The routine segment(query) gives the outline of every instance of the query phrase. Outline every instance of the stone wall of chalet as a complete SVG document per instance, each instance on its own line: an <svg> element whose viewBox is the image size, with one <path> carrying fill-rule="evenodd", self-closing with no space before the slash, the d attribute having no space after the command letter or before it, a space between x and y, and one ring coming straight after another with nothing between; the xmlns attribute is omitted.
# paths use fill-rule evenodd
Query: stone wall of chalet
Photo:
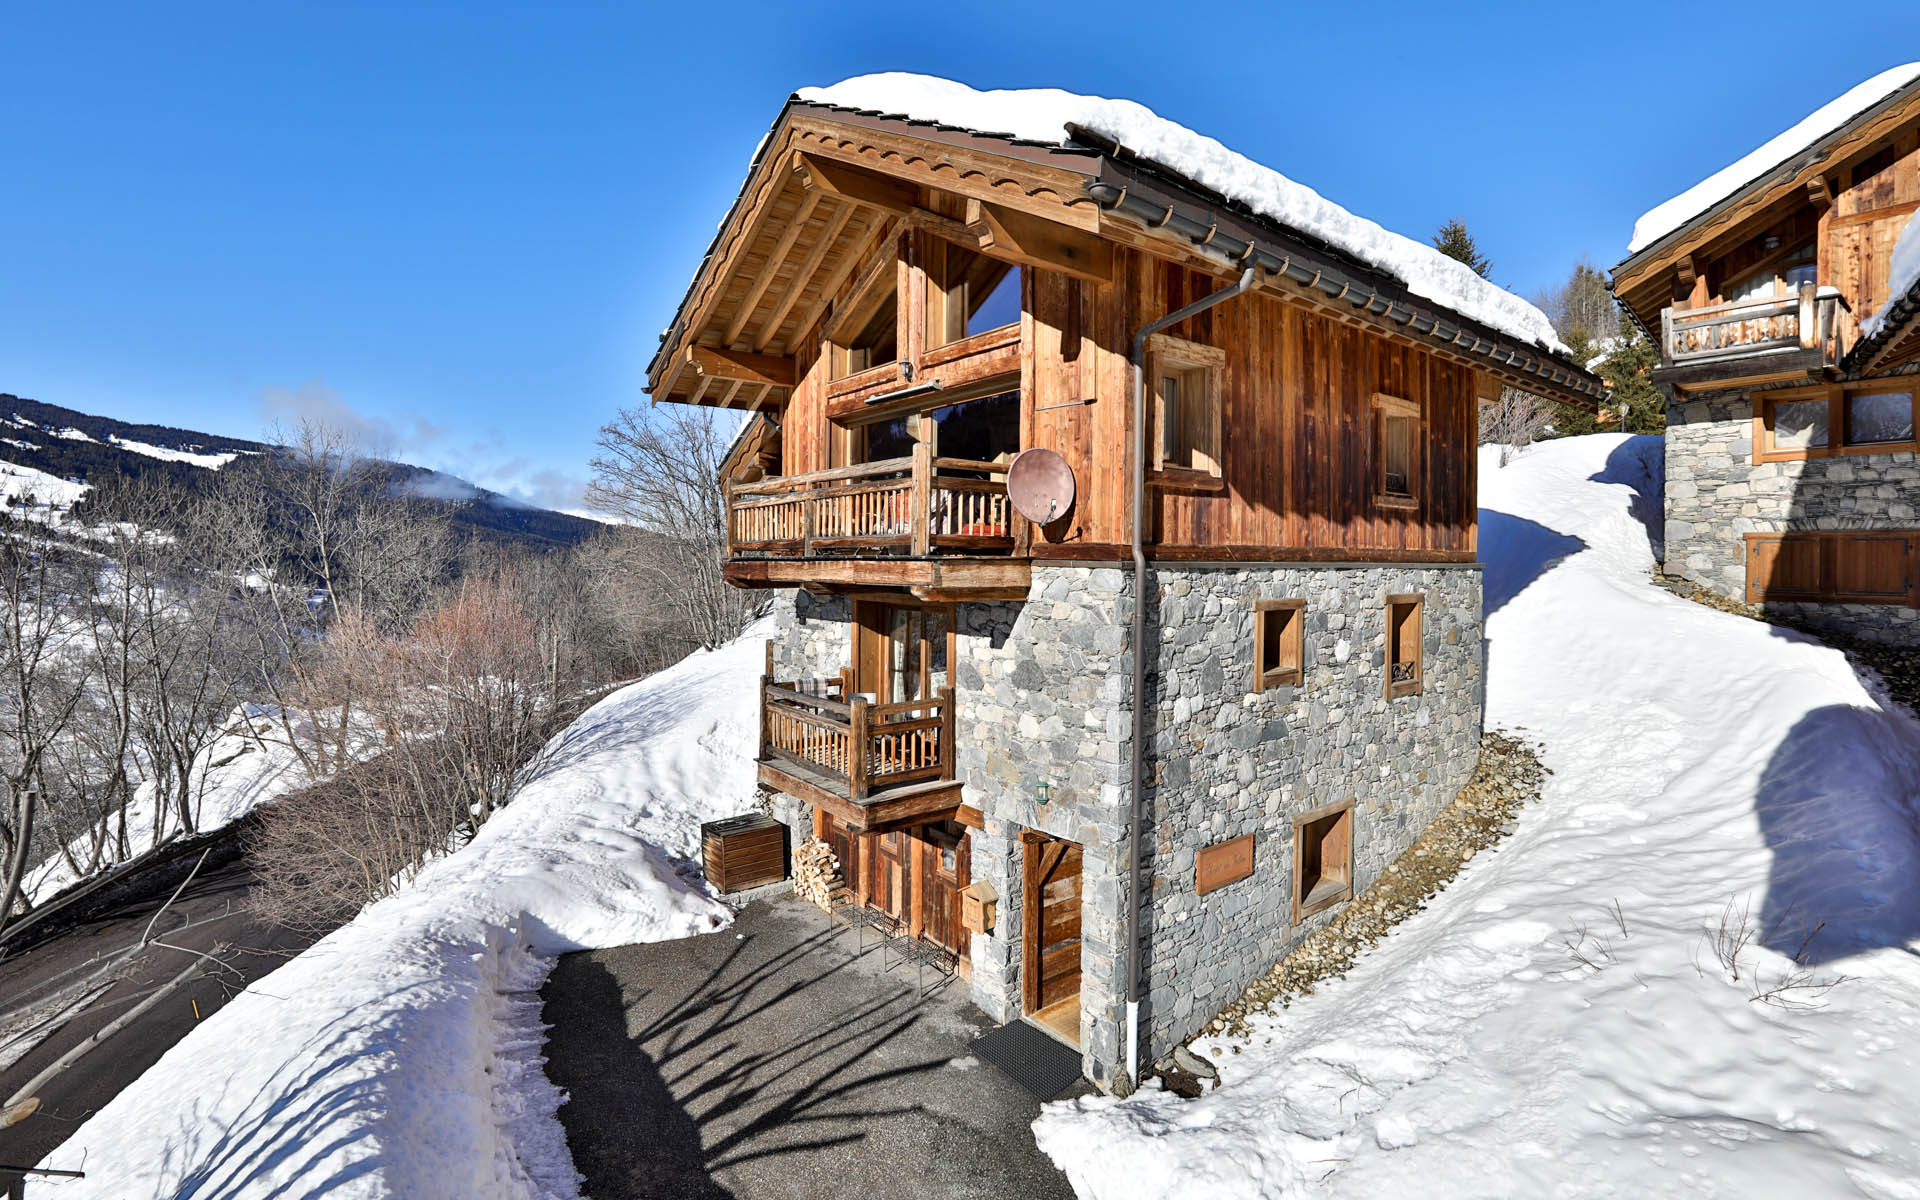
<svg viewBox="0 0 1920 1200"><path fill-rule="evenodd" d="M1746 599L1745 534L1819 530L1920 529L1920 460L1911 452L1843 456L1756 464L1753 452L1754 392L1735 390L1671 399L1666 436L1665 570L1737 601ZM1920 641L1920 611L1896 605L1771 603L1766 610L1797 626L1898 643Z"/></svg>

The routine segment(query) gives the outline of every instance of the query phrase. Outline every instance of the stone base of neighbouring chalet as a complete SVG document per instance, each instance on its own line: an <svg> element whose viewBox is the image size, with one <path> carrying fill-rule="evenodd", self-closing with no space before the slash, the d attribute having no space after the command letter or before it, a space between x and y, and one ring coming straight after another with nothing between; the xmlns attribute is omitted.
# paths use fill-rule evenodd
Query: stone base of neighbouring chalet
<svg viewBox="0 0 1920 1200"><path fill-rule="evenodd" d="M1665 570L1734 601L1746 601L1746 534L1920 528L1920 460L1911 451L1765 463L1754 462L1753 425L1756 392L1736 390L1686 396L1669 401L1665 451ZM1795 603L1772 602L1761 606L1768 618L1804 629L1902 645L1920 644L1920 610L1894 605Z"/></svg>
<svg viewBox="0 0 1920 1200"><path fill-rule="evenodd" d="M1143 1069L1193 1034L1341 905L1293 920L1295 817L1350 802L1353 892L1363 890L1413 841L1472 775L1481 731L1483 656L1480 571L1474 566L1185 565L1157 567L1148 627L1155 650L1147 777L1151 820L1143 852L1142 962L1149 993L1141 1008ZM1023 834L1047 834L1081 846L1080 1044L1087 1077L1106 1089L1121 1086L1126 1061L1124 903L1127 874L1127 782L1131 732L1131 573L1116 567L1035 563L1027 601L957 604L951 682L957 701L957 775L985 827L970 832L971 880L990 884L998 898L994 930L970 936L972 999L997 1021L1022 1015ZM851 603L794 591L778 598L773 670L779 678L835 676L852 661ZM1304 600L1304 680L1258 693L1252 684L1255 598ZM1422 594L1423 690L1386 699L1386 597ZM1204 849L1246 835L1253 837L1252 874L1201 896L1196 889L1196 860ZM779 794L773 810L802 836L812 831L811 807Z"/></svg>

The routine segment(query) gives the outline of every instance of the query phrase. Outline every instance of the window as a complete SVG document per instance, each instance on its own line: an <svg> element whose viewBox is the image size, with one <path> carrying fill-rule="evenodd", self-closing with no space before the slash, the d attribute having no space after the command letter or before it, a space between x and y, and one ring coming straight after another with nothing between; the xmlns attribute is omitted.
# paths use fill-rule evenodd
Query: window
<svg viewBox="0 0 1920 1200"><path fill-rule="evenodd" d="M1847 395L1845 399L1845 440L1848 445L1912 442L1915 436L1914 401L1912 392L1879 392Z"/></svg>
<svg viewBox="0 0 1920 1200"><path fill-rule="evenodd" d="M1416 509L1420 502L1422 443L1420 406L1413 402L1386 395L1376 395L1373 400L1374 440L1377 469L1375 500L1378 506Z"/></svg>
<svg viewBox="0 0 1920 1200"><path fill-rule="evenodd" d="M1746 535L1746 599L1750 604L1777 601L1878 604L1920 608L1920 564L1916 557L1920 530L1860 530L1831 532L1795 532Z"/></svg>
<svg viewBox="0 0 1920 1200"><path fill-rule="evenodd" d="M945 241L934 238L927 265L927 343L930 349L1019 322L1021 311L1022 270L1018 266L982 255Z"/></svg>
<svg viewBox="0 0 1920 1200"><path fill-rule="evenodd" d="M898 360L898 309L895 274L882 271L865 296L850 308L831 338L831 375L840 378Z"/></svg>
<svg viewBox="0 0 1920 1200"><path fill-rule="evenodd" d="M1390 699L1419 693L1422 689L1423 673L1422 635L1421 631L1423 600L1421 595L1388 595L1386 610L1386 697Z"/></svg>
<svg viewBox="0 0 1920 1200"><path fill-rule="evenodd" d="M1815 248L1812 243L1805 243L1782 255L1773 256L1773 262L1748 275L1740 276L1722 286L1721 290L1725 303L1735 303L1768 300L1796 295L1801 285L1817 283L1818 271Z"/></svg>
<svg viewBox="0 0 1920 1200"><path fill-rule="evenodd" d="M1303 682L1304 646L1304 601L1296 599L1256 599L1254 603L1254 666L1253 691L1258 692L1286 685L1298 686Z"/></svg>
<svg viewBox="0 0 1920 1200"><path fill-rule="evenodd" d="M1910 388L1847 392L1837 387L1766 394L1756 397L1754 448L1756 462L1784 461L1836 455L1874 454L1920 449L1916 434L1914 390Z"/></svg>
<svg viewBox="0 0 1920 1200"><path fill-rule="evenodd" d="M1225 351L1165 335L1155 335L1149 339L1147 370L1151 388L1150 402L1155 471L1167 474L1217 478L1221 477L1221 380L1225 365Z"/></svg>
<svg viewBox="0 0 1920 1200"><path fill-rule="evenodd" d="M1295 817L1293 824L1294 862L1294 887L1292 901L1292 920L1296 923L1305 917L1348 899L1352 894L1352 804L1348 801Z"/></svg>

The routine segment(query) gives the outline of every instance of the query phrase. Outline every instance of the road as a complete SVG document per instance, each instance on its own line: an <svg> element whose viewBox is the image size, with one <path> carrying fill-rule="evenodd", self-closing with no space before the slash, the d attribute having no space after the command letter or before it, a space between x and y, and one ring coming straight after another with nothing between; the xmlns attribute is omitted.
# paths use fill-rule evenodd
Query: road
<svg viewBox="0 0 1920 1200"><path fill-rule="evenodd" d="M221 958L225 966L208 968L40 1089L41 1110L18 1125L0 1131L0 1163L32 1165L67 1139L84 1120L155 1063L172 1046L246 984L265 975L316 939L260 922L246 901L256 881L245 858L197 876L168 909L154 932L157 942L119 971L110 987L62 1028L18 1060L0 1069L0 1101L11 1095L60 1055L139 1003L159 983L175 976L201 952L223 943L233 948ZM38 1007L98 970L100 964L136 944L166 895L129 903L44 943L0 960L0 1009L9 1015L24 1006ZM0 1063L13 1056L10 1050L0 1049ZM12 1178L0 1173L0 1189ZM0 1031L0 1047L9 1037Z"/></svg>

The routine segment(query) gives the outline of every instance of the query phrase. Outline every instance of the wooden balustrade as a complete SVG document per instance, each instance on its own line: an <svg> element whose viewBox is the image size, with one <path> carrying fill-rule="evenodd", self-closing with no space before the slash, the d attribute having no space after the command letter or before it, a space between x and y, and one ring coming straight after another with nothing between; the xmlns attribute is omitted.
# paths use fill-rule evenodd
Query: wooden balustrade
<svg viewBox="0 0 1920 1200"><path fill-rule="evenodd" d="M850 799L860 800L884 788L928 780L953 780L954 706L951 689L942 689L937 697L882 705L858 695L836 700L841 681L835 680L812 685L778 682L763 676L760 759L789 762L832 777L844 786Z"/></svg>
<svg viewBox="0 0 1920 1200"><path fill-rule="evenodd" d="M1675 366L1782 350L1818 350L1825 363L1836 363L1851 347L1858 329L1844 298L1834 289L1805 284L1792 296L1725 303L1695 308L1667 308L1662 312L1662 350L1664 365Z"/></svg>
<svg viewBox="0 0 1920 1200"><path fill-rule="evenodd" d="M728 554L818 557L888 553L923 557L941 548L975 551L1011 550L1013 529L1003 463L933 457L923 443L909 456L743 485L728 484Z"/></svg>

